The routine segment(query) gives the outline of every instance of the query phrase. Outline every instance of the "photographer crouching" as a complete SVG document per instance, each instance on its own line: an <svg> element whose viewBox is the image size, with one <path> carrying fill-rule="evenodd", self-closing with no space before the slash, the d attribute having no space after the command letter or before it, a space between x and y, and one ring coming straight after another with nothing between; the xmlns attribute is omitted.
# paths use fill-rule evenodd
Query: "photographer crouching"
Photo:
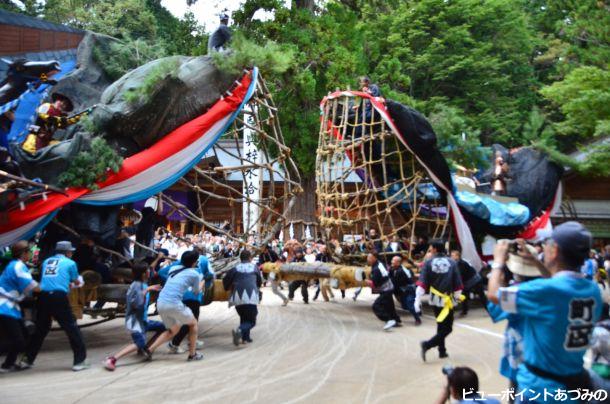
<svg viewBox="0 0 610 404"><path fill-rule="evenodd" d="M446 377L446 384L441 394L435 403L442 404L454 399L458 403L466 403L473 402L485 404L500 404L499 400L492 398L486 398L482 397L479 391L479 381L476 372L470 368L466 367L456 367L446 366L442 368L442 372Z"/></svg>

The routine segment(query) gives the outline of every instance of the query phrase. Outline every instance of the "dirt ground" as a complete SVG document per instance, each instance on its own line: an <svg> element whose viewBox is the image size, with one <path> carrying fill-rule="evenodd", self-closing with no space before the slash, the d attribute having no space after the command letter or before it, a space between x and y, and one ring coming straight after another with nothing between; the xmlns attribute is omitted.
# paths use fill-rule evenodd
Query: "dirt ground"
<svg viewBox="0 0 610 404"><path fill-rule="evenodd" d="M433 336L435 325L433 318L427 315L422 326L416 327L408 313L400 311L405 326L386 332L382 331L383 323L376 319L370 307L374 298L366 288L356 303L352 301L353 290L349 290L345 300L336 291L337 301L327 303L319 300L305 305L298 294L293 303L281 308L281 301L266 288L256 327L252 332L253 344L235 347L232 342L230 329L236 326L238 319L234 309L229 310L225 302L217 302L202 308L200 320L200 336L205 342L203 361L186 363L186 355L170 355L164 346L158 350L152 362L143 362L137 356L126 358L113 373L104 370L101 364L103 359L130 341L121 318L83 330L92 368L78 373L71 372L72 355L65 335L62 331L49 333L34 369L0 376L0 403L170 403L174 402L249 403L431 403L438 397L444 381L441 369L444 364L471 366L478 373L482 390L488 393L499 393L506 388L506 381L497 372L502 346L503 324L493 325L481 308L474 308L466 318L458 318L448 341L449 360L440 360L436 351L429 351L427 363L420 360L419 341Z"/></svg>

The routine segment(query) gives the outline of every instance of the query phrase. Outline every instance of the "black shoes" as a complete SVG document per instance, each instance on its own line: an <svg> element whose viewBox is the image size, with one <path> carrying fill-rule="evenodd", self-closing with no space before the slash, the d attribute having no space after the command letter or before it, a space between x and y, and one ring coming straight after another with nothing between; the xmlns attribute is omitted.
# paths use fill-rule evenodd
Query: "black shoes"
<svg viewBox="0 0 610 404"><path fill-rule="evenodd" d="M421 357L424 363L425 361L426 363L426 353L427 349L426 347L426 343L427 342L424 341L420 342L421 352Z"/></svg>

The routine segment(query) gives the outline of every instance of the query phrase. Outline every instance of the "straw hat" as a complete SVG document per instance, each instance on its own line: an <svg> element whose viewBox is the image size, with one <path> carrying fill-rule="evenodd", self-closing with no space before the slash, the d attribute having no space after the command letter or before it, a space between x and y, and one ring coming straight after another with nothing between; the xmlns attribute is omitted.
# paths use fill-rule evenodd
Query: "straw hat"
<svg viewBox="0 0 610 404"><path fill-rule="evenodd" d="M527 258L510 252L508 260L506 264L509 270L513 273L521 276L532 277L540 277L541 273L536 265L535 260L531 258ZM532 246L528 244L526 246L530 253L536 258L537 253L536 249Z"/></svg>

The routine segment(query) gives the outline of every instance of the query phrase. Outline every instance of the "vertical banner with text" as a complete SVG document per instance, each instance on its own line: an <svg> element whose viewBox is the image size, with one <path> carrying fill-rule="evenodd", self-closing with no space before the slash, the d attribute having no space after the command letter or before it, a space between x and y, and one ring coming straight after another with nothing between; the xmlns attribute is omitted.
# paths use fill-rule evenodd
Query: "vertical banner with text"
<svg viewBox="0 0 610 404"><path fill-rule="evenodd" d="M256 121L255 116L256 112L256 108L249 104L244 107L244 121L249 127L244 125L243 130L243 148L242 157L245 161L241 163L248 168L242 170L243 180L243 194L244 198L243 209L243 222L244 234L258 234L258 230L257 225L260 213L260 209L257 203L252 202L260 202L262 191L262 173L260 167L262 161L262 157L257 145L257 134L251 127L256 127Z"/></svg>

